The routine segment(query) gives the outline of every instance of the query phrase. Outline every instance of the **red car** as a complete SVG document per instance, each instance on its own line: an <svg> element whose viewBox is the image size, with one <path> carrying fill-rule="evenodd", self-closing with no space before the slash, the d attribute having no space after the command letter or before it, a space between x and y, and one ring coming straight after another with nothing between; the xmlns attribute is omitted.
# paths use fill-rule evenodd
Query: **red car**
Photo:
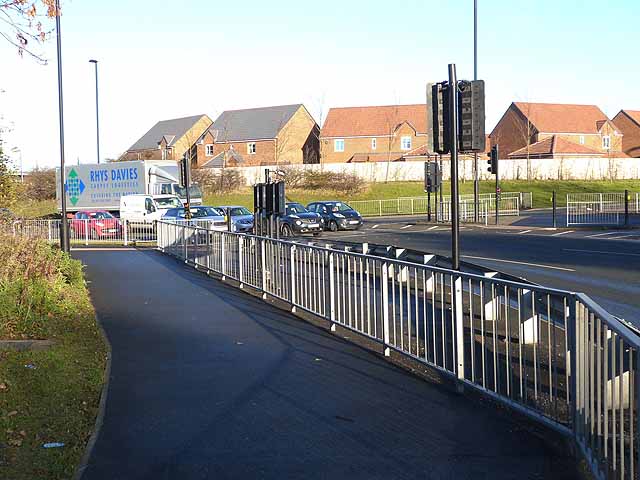
<svg viewBox="0 0 640 480"><path fill-rule="evenodd" d="M70 226L72 238L81 239L86 237L93 238L118 238L122 236L122 226L121 221L106 211L78 211L71 220Z"/></svg>

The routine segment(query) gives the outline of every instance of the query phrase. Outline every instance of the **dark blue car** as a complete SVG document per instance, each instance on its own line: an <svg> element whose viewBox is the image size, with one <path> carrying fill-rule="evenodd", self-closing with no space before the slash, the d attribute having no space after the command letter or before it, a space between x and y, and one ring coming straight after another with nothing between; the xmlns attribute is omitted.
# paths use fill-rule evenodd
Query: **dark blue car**
<svg viewBox="0 0 640 480"><path fill-rule="evenodd" d="M309 211L319 214L323 220L324 228L331 231L344 230L353 230L358 229L363 225L362 217L359 213L346 203L338 201L321 201L312 203L307 206Z"/></svg>

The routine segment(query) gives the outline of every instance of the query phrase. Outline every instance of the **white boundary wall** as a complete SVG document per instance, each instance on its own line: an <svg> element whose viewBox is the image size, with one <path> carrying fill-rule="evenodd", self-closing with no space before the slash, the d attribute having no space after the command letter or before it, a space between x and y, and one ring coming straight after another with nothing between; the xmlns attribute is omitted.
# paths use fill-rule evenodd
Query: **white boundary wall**
<svg viewBox="0 0 640 480"><path fill-rule="evenodd" d="M640 179L640 158L567 157L562 159L531 159L532 179L539 180L584 180L619 179ZM331 171L341 173L354 173L368 182L397 181L424 181L424 163L419 161L401 162L341 163L330 164L265 166L234 168L244 174L247 186L263 181L265 167L275 171L279 168L296 168ZM527 159L519 160L500 160L500 178L504 180L523 180L527 178ZM460 178L464 180L472 180L472 159L462 159L459 164ZM494 179L487 171L487 160L485 156L479 156L480 179ZM448 160L443 160L443 176L445 180L449 178L450 165Z"/></svg>

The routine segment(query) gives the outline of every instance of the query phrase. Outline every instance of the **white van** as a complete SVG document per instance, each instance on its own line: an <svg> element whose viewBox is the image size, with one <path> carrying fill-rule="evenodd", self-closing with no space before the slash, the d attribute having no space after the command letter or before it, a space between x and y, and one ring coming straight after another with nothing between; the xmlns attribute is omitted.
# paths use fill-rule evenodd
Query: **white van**
<svg viewBox="0 0 640 480"><path fill-rule="evenodd" d="M120 215L121 219L136 224L153 224L154 220L159 220L168 209L182 207L182 203L178 197L174 195L155 195L136 194L120 196Z"/></svg>

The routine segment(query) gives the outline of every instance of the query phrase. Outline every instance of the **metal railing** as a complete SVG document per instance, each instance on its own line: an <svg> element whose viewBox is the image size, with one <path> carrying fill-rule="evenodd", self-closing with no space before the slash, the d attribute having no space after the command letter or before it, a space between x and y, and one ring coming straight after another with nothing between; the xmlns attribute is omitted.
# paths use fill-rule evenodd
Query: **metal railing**
<svg viewBox="0 0 640 480"><path fill-rule="evenodd" d="M383 216L404 215L427 214L427 195L418 197L403 197L394 199L380 200L370 200L350 201L346 202L364 216ZM501 200L517 198L519 207L523 209L532 208L532 192L506 192L501 194ZM495 202L496 193L485 193L480 195L480 202ZM459 198L461 203L473 202L473 195L460 195ZM439 201L437 196L433 193L432 200L432 213L435 213L435 204ZM443 196L443 202L449 202L449 196ZM505 216L511 214L504 212Z"/></svg>
<svg viewBox="0 0 640 480"><path fill-rule="evenodd" d="M126 245L143 242L156 243L155 224L140 224L132 223L126 220L112 219L107 221L98 219L68 219L69 236L71 245ZM59 242L62 219L45 220L27 219L13 221L10 225L10 230L12 234L45 240L49 242Z"/></svg>
<svg viewBox="0 0 640 480"><path fill-rule="evenodd" d="M499 201L499 216L520 216L519 197L508 197ZM495 198L491 199L482 199L479 204L478 217L480 223L487 224L490 217L495 217ZM459 202L459 217L461 222L474 222L475 218L475 205L473 200L465 200ZM451 222L451 204L449 200L439 203L436 217L438 222Z"/></svg>
<svg viewBox="0 0 640 480"><path fill-rule="evenodd" d="M638 408L640 404L639 341L636 334L584 295L482 275L455 271L431 265L431 255L421 264L371 255L364 245L362 253L248 235L212 231L191 226L158 222L158 249L196 267L236 281L240 287L250 286L262 293L285 301L293 309L308 312L358 334L380 344L388 356L392 351L433 367L482 392L515 408L573 438L596 474L602 478L636 479L639 466L638 429Z"/></svg>
<svg viewBox="0 0 640 480"><path fill-rule="evenodd" d="M619 226L625 224L625 193L583 193L567 194L567 226L590 225L613 226ZM640 214L640 193L632 193L627 201L628 209L628 214Z"/></svg>

